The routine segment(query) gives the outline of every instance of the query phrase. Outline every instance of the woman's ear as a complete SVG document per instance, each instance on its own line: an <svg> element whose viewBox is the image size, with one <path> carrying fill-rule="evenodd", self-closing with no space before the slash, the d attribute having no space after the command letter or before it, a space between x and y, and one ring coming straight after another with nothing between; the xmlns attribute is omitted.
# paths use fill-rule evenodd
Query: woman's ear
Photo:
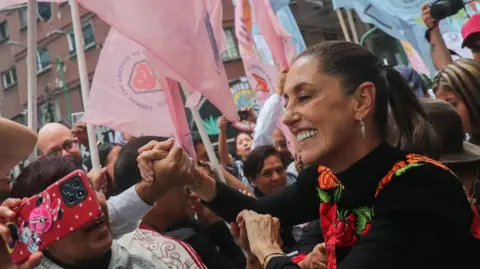
<svg viewBox="0 0 480 269"><path fill-rule="evenodd" d="M370 82L364 82L356 89L354 93L354 97L356 101L354 107L353 106L354 112L355 117L356 115L356 119L363 119L373 110L375 102L376 93L376 89L374 84Z"/></svg>

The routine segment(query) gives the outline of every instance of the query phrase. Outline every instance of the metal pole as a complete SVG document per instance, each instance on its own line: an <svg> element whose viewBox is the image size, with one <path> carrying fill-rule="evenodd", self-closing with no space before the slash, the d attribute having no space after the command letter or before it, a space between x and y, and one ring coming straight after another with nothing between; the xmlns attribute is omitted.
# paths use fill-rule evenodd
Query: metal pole
<svg viewBox="0 0 480 269"><path fill-rule="evenodd" d="M87 103L89 91L89 80L87 71L85 58L83 37L82 28L77 2L74 0L69 0L71 11L72 20L75 42L76 54L77 52L78 69L80 77L81 90L84 109L85 111L85 104ZM87 131L89 143L89 148L92 165L94 171L98 171L101 167L100 165L97 144L97 139L94 125L87 124Z"/></svg>
<svg viewBox="0 0 480 269"><path fill-rule="evenodd" d="M346 41L351 41L348 31L348 30L345 23L344 18L340 9L336 9L336 11L341 27Z"/></svg>
<svg viewBox="0 0 480 269"><path fill-rule="evenodd" d="M220 165L218 160L213 149L213 147L205 128L197 107L192 107L190 109L200 135L210 161L217 176L220 181L225 183L226 182L222 172L220 168ZM182 89L187 100L189 95L189 93L183 86Z"/></svg>
<svg viewBox="0 0 480 269"><path fill-rule="evenodd" d="M59 71L61 78L64 95L66 101L68 120L71 124L72 120L71 116L72 114L72 110L71 103L69 95L69 92L65 76L65 72L64 69L65 65L63 61L58 57L55 57L57 61L57 65L59 69Z"/></svg>
<svg viewBox="0 0 480 269"><path fill-rule="evenodd" d="M347 16L352 33L354 42L358 44L359 44L359 40L357 31L356 26L354 22L353 17L352 10L348 9L345 11L347 12Z"/></svg>
<svg viewBox="0 0 480 269"><path fill-rule="evenodd" d="M37 14L37 7L36 0L28 0L28 6L27 10L28 14L27 21L27 72L28 76L27 83L28 91L27 95L28 101L27 105L28 113L27 115L28 127L31 128L36 134L37 130L38 121L37 118ZM37 157L37 149L35 148L29 158L33 162Z"/></svg>

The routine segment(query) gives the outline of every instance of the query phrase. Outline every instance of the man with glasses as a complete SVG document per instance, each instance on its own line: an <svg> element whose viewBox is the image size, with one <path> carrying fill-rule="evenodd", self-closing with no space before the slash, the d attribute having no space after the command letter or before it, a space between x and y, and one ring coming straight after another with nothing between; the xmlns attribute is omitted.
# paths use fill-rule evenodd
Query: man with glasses
<svg viewBox="0 0 480 269"><path fill-rule="evenodd" d="M115 237L119 237L134 230L138 227L140 219L151 210L156 200L156 195L154 190L156 189L155 183L147 183L143 181L138 184L130 188L118 196L112 197L107 201L111 224L111 229L112 233ZM38 148L43 155L49 155L60 156L72 159L79 168L85 170L83 163L82 155L77 140L72 133L69 128L59 123L48 123L42 127L38 133L38 140L37 144ZM92 177L92 181L105 177L106 169L104 168L97 172Z"/></svg>
<svg viewBox="0 0 480 269"><path fill-rule="evenodd" d="M65 126L59 123L49 123L40 129L38 136L38 140L37 145L42 155L67 157L71 158L78 168L84 169L83 164L83 160L80 148L77 142L77 140L73 135L71 131Z"/></svg>

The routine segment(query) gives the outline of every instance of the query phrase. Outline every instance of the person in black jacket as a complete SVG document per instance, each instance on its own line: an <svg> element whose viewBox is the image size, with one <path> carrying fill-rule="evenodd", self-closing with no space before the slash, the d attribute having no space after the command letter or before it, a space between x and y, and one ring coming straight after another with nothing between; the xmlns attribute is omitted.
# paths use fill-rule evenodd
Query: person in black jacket
<svg viewBox="0 0 480 269"><path fill-rule="evenodd" d="M191 193L185 186L179 186L178 187L166 190L164 195L158 200L152 210L143 218L140 228L155 231L161 234L172 237L187 243L195 250L202 260L205 265L210 269L222 269L227 268L240 269L244 269L246 265L246 260L241 250L236 244L228 228L221 218L208 218L209 221L201 223L193 218L193 207ZM120 151L115 162L114 169L115 185L121 193L142 180L137 164L138 150L152 140L159 141L167 140L165 138L150 136L143 136L135 139L127 143Z"/></svg>
<svg viewBox="0 0 480 269"><path fill-rule="evenodd" d="M309 166L299 176L297 182L280 193L256 200L246 196L199 172L189 177L163 182L170 186L186 185L206 202L213 211L226 220L236 222L232 226L242 242L248 241L248 250L255 255L264 268L299 268L282 251L278 240L279 222L285 227L320 219L325 241L329 269L357 269L396 268L423 269L472 268L472 261L479 250L474 248L474 237L480 237L478 222L460 181L446 166L420 155L401 151L398 147L408 148L418 133L424 133L424 139L429 139L431 127L424 111L403 77L391 67L385 66L374 54L357 44L341 41L327 41L309 48L294 60L287 75L284 90L286 108L283 121L297 138L302 161ZM399 138L391 144L387 141L389 112L394 117ZM139 159L144 174L152 173L152 169L144 164L143 155Z"/></svg>

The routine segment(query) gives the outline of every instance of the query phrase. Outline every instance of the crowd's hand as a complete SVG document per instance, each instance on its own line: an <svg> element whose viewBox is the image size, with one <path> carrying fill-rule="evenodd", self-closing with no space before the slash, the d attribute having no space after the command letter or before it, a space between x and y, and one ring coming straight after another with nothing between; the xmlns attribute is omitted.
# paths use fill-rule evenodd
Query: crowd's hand
<svg viewBox="0 0 480 269"><path fill-rule="evenodd" d="M71 133L78 139L78 143L82 144L84 147L89 148L89 145L88 136L86 124L84 123L78 122L80 123L76 123L74 127L72 128Z"/></svg>
<svg viewBox="0 0 480 269"><path fill-rule="evenodd" d="M288 74L288 70L285 69L285 70L280 71L278 78L277 86L275 90L276 94L280 96L284 95L283 94L285 84L286 76L287 72Z"/></svg>
<svg viewBox="0 0 480 269"><path fill-rule="evenodd" d="M171 138L166 141L159 142L157 141L151 141L147 144L139 149L139 155L137 159L139 169L141 173L143 180L151 184L154 180L155 175L154 170L154 161L159 160L166 158L169 152L174 145L174 140Z"/></svg>
<svg viewBox="0 0 480 269"><path fill-rule="evenodd" d="M105 194L108 192L108 182L106 174L107 172L107 168L102 168L98 171L94 171L93 168L87 175L88 178L92 181L94 189L101 192Z"/></svg>
<svg viewBox="0 0 480 269"><path fill-rule="evenodd" d="M283 253L281 246L282 244L280 236L280 220L269 215L261 215L252 211L244 210L237 216L237 223L239 223L240 237L242 239L242 243L245 243L245 238L242 238L242 231L248 239L249 249L261 262L269 255Z"/></svg>
<svg viewBox="0 0 480 269"><path fill-rule="evenodd" d="M327 267L327 257L325 243L321 243L316 246L315 247L312 251L312 252L308 254L306 258L297 265L303 269L326 269Z"/></svg>
<svg viewBox="0 0 480 269"><path fill-rule="evenodd" d="M15 210L19 208L22 202L22 199L11 199L11 198L4 201L0 207L0 234L4 242L11 242L13 241L11 233L9 228L5 224L10 220L15 219L16 215ZM29 257L26 261L21 264L11 266L12 268L19 269L33 269L39 264L42 257L42 252L36 252L29 256Z"/></svg>
<svg viewBox="0 0 480 269"><path fill-rule="evenodd" d="M431 15L430 3L424 3L422 6L422 11L421 18L425 24L429 29L437 26L438 25L438 21L434 19Z"/></svg>
<svg viewBox="0 0 480 269"><path fill-rule="evenodd" d="M218 119L218 126L220 131L225 132L226 132L228 123L228 121L226 117L223 116Z"/></svg>

